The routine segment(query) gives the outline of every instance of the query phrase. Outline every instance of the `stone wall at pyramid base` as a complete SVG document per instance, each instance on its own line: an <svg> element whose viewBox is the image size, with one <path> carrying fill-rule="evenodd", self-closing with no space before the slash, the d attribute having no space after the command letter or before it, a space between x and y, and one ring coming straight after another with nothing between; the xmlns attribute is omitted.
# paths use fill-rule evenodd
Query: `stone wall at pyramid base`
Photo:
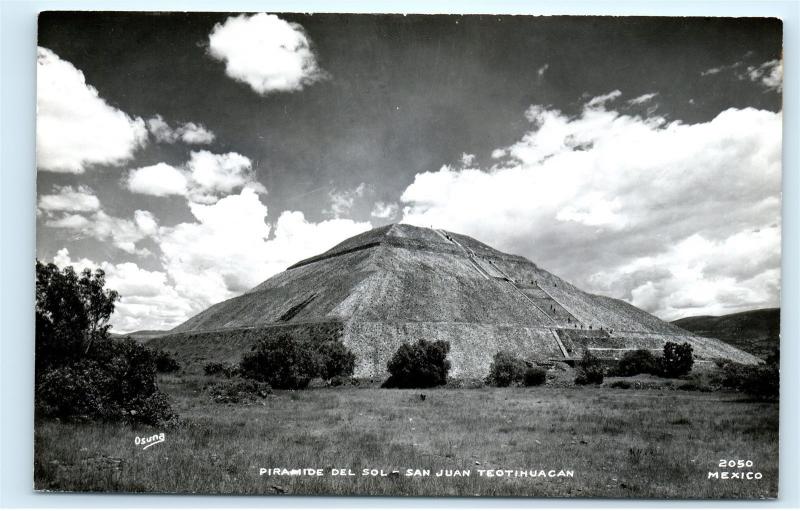
<svg viewBox="0 0 800 511"><path fill-rule="evenodd" d="M715 339L694 336L636 332L614 332L556 329L529 326L442 322L368 322L331 320L316 322L272 324L248 328L221 329L212 331L176 333L148 341L148 345L174 352L187 371L200 374L204 365L210 362L238 363L243 355L258 341L268 336L284 333L299 341L321 342L331 339L340 339L357 357L355 376L359 378L385 379L387 362L401 344L414 342L419 339L446 341L450 343L451 378L483 379L488 373L493 356L501 349L527 361L543 363L559 360L571 361L580 359L586 348L600 359L617 360L630 350L647 349L658 355L666 342L690 343L697 362L710 362L721 359L750 364L761 363L759 359Z"/></svg>

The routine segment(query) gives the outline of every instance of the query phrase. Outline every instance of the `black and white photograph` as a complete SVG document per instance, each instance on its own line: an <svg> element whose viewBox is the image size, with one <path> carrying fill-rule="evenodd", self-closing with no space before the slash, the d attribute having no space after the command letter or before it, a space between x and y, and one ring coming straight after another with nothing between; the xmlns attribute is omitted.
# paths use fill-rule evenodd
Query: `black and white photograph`
<svg viewBox="0 0 800 511"><path fill-rule="evenodd" d="M774 499L778 498L783 88L783 24L776 18L225 12L44 11L39 14L36 56L36 184L34 489L39 492L416 497L536 497L654 499Z"/></svg>

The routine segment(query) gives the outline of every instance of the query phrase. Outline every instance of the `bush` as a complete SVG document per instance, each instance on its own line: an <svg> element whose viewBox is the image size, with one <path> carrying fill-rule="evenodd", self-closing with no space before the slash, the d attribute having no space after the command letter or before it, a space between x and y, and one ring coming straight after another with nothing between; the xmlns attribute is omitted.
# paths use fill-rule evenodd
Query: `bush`
<svg viewBox="0 0 800 511"><path fill-rule="evenodd" d="M577 375L574 382L579 385L594 384L602 384L604 377L604 371L603 364L587 349L585 349L582 358L577 364Z"/></svg>
<svg viewBox="0 0 800 511"><path fill-rule="evenodd" d="M630 389L631 387L631 383L623 380L619 380L612 383L610 385L611 388L626 389Z"/></svg>
<svg viewBox="0 0 800 511"><path fill-rule="evenodd" d="M777 398L779 394L779 370L777 364L748 365L730 362L723 367L723 376L722 385L730 389L745 393L755 398L760 399L768 400Z"/></svg>
<svg viewBox="0 0 800 511"><path fill-rule="evenodd" d="M523 384L527 387L538 386L542 385L546 383L547 375L546 371L544 369L536 367L531 367L526 369L523 380Z"/></svg>
<svg viewBox="0 0 800 511"><path fill-rule="evenodd" d="M45 416L73 419L78 418L86 419L119 420L156 425L172 417L172 411L166 396L159 391L155 383L155 364L152 352L129 338L118 340L104 340L96 342L92 357L86 357L80 361L44 371L36 387L36 397L37 411Z"/></svg>
<svg viewBox="0 0 800 511"><path fill-rule="evenodd" d="M667 342L664 346L663 351L663 355L660 360L661 370L662 376L673 378L686 375L691 371L693 364L693 352L692 347L687 343L679 344L671 342Z"/></svg>
<svg viewBox="0 0 800 511"><path fill-rule="evenodd" d="M175 372L180 370L180 364L174 357L174 355L164 350L159 350L154 353L154 358L157 372L164 373Z"/></svg>
<svg viewBox="0 0 800 511"><path fill-rule="evenodd" d="M306 387L313 378L320 377L326 379L331 379L337 376L352 376L355 365L355 356L339 341L330 341L320 344L308 342L296 341L286 334L281 334L263 340L256 344L250 353L244 355L239 366L241 374L246 377L265 382L277 389L301 389Z"/></svg>
<svg viewBox="0 0 800 511"><path fill-rule="evenodd" d="M634 376L640 374L649 374L656 375L660 374L660 364L659 359L648 350L641 349L633 351L626 352L617 364L615 374L619 376Z"/></svg>
<svg viewBox="0 0 800 511"><path fill-rule="evenodd" d="M330 341L320 345L318 349L318 353L321 358L319 376L326 380L332 380L335 378L343 378L352 376L355 370L356 356L339 341L332 342Z"/></svg>
<svg viewBox="0 0 800 511"><path fill-rule="evenodd" d="M221 375L228 378L235 376L239 373L239 368L233 365L219 362L209 362L204 367L204 374L210 376L217 375Z"/></svg>
<svg viewBox="0 0 800 511"><path fill-rule="evenodd" d="M450 367L450 363L446 358L450 348L449 343L444 341L431 342L421 339L416 343L412 345L404 343L400 346L388 362L387 366L390 376L382 386L386 387L409 388L428 388L445 384Z"/></svg>
<svg viewBox="0 0 800 511"><path fill-rule="evenodd" d="M250 403L266 397L272 393L272 389L268 384L254 380L237 378L233 380L220 382L206 387L206 392L211 395L213 400L218 403Z"/></svg>
<svg viewBox="0 0 800 511"><path fill-rule="evenodd" d="M525 377L525 373L528 368L527 364L522 360L506 352L501 351L495 354L485 381L487 385L499 387L507 387L513 384L521 383Z"/></svg>

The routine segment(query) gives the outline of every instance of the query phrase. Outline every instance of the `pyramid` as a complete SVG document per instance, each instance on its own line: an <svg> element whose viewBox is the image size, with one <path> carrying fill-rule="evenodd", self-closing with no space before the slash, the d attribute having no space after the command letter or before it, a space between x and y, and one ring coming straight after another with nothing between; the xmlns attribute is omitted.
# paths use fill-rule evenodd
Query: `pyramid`
<svg viewBox="0 0 800 511"><path fill-rule="evenodd" d="M152 343L188 356L189 363L215 360L235 362L258 338L284 331L301 340L339 339L357 356L356 377L385 377L387 361L400 344L420 339L449 341L452 378L483 378L495 353L502 350L532 362L575 361L587 350L603 359L619 359L627 350L644 349L660 352L666 342L690 343L697 361L709 363L719 358L755 365L760 359L715 339L697 336L618 299L587 293L522 257L503 253L467 236L451 232L394 223L359 234L314 257L302 260L239 296L211 306Z"/></svg>

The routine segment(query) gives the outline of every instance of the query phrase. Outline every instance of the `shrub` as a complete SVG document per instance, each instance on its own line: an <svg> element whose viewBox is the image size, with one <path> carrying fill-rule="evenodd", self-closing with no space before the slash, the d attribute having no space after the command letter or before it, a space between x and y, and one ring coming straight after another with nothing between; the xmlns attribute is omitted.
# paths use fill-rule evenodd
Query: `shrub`
<svg viewBox="0 0 800 511"><path fill-rule="evenodd" d="M320 344L308 342L296 341L286 334L282 334L262 340L256 344L250 353L244 355L239 366L241 374L246 377L265 382L277 389L301 389L307 387L311 379L318 377L329 379L339 376L352 376L355 365L355 356L339 341L330 341Z"/></svg>
<svg viewBox="0 0 800 511"><path fill-rule="evenodd" d="M489 374L486 378L486 384L498 387L508 387L509 385L521 383L525 377L525 373L528 367L525 362L509 353L501 351L495 354L489 370Z"/></svg>
<svg viewBox="0 0 800 511"><path fill-rule="evenodd" d="M531 367L526 369L524 376L523 383L526 387L539 386L546 383L547 375L546 371L544 369L537 367Z"/></svg>
<svg viewBox="0 0 800 511"><path fill-rule="evenodd" d="M663 355L660 360L661 370L661 374L666 377L677 377L686 375L691 371L693 364L693 352L692 347L687 343L679 344L671 342L667 342L664 346L663 351Z"/></svg>
<svg viewBox="0 0 800 511"><path fill-rule="evenodd" d="M353 375L355 367L356 359L355 355L349 350L339 341L330 341L322 344L318 347L318 353L321 359L319 376L326 380L332 380L335 378L349 377Z"/></svg>
<svg viewBox="0 0 800 511"><path fill-rule="evenodd" d="M107 322L113 312L118 295L115 291L105 289L104 271L86 269L78 274L70 267L60 269L53 264L46 265L36 261L35 403L37 415L68 419L123 420L137 423L158 424L173 416L168 400L156 385L156 361L154 352L129 338L110 339L108 333L111 325Z"/></svg>
<svg viewBox="0 0 800 511"><path fill-rule="evenodd" d="M427 388L445 384L450 367L450 363L446 358L450 348L449 342L437 341L431 342L421 339L416 343L412 345L404 343L400 346L388 362L387 366L390 376L382 386L386 387L409 388Z"/></svg>
<svg viewBox="0 0 800 511"><path fill-rule="evenodd" d="M615 373L619 376L634 376L640 374L647 374L658 375L660 372L660 366L659 359L648 350L641 349L633 351L626 352L617 364Z"/></svg>
<svg viewBox="0 0 800 511"><path fill-rule="evenodd" d="M210 376L217 375L221 375L228 378L235 376L239 373L239 368L233 365L219 362L209 362L204 367L204 374Z"/></svg>
<svg viewBox="0 0 800 511"><path fill-rule="evenodd" d="M180 364L174 357L174 355L164 350L159 350L154 353L154 358L157 372L164 373L175 372L180 370Z"/></svg>
<svg viewBox="0 0 800 511"><path fill-rule="evenodd" d="M611 383L610 386L611 388L628 389L632 388L631 387L631 383L627 381L621 380Z"/></svg>
<svg viewBox="0 0 800 511"><path fill-rule="evenodd" d="M779 370L777 364L748 365L730 362L723 367L723 376L722 385L733 390L745 393L757 399L773 399L778 397L779 393Z"/></svg>
<svg viewBox="0 0 800 511"><path fill-rule="evenodd" d="M118 340L104 340L96 342L92 358L87 357L77 362L44 371L36 387L36 397L37 411L46 416L74 419L124 420L155 425L172 417L172 411L166 396L159 391L155 383L155 365L152 352L129 338Z"/></svg>
<svg viewBox="0 0 800 511"><path fill-rule="evenodd" d="M272 389L268 384L254 380L237 378L233 380L225 381L213 384L206 387L206 392L211 395L213 400L218 403L250 403L266 397L272 393Z"/></svg>
<svg viewBox="0 0 800 511"><path fill-rule="evenodd" d="M604 377L604 371L603 364L587 349L585 349L582 358L577 364L577 375L574 382L579 385L594 384L602 384Z"/></svg>

